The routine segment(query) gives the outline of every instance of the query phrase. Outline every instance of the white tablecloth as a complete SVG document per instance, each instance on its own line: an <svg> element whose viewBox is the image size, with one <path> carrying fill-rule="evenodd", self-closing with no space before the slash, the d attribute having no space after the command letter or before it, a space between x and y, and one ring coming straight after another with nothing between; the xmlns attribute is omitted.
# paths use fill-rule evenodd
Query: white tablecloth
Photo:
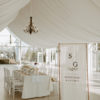
<svg viewBox="0 0 100 100"><path fill-rule="evenodd" d="M46 96L50 95L51 89L52 91L52 86L49 76L39 75L35 76L25 76L24 79L24 84L22 94L22 98L24 99L38 97Z"/></svg>

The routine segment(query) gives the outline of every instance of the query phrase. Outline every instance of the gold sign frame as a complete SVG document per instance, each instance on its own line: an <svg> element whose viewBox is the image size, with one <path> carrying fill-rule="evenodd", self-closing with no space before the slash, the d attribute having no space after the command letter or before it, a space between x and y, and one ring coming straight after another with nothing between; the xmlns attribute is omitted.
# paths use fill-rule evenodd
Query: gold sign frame
<svg viewBox="0 0 100 100"><path fill-rule="evenodd" d="M88 68L88 44L86 43L58 43L58 61L59 71L58 69L59 73L59 100L61 100L61 70L60 57L61 56L60 51L61 46L64 45L78 44L86 44L86 57L87 69L87 73L86 71L87 75L87 78L86 76L87 82L87 86L88 96L88 100L90 100L90 96L89 87L89 81Z"/></svg>

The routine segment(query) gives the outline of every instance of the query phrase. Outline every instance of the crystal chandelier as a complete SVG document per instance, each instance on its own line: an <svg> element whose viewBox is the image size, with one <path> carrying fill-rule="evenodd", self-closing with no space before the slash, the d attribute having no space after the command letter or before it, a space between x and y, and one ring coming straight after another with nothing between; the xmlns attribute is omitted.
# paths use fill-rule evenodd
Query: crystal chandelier
<svg viewBox="0 0 100 100"><path fill-rule="evenodd" d="M38 30L34 24L32 22L32 17L30 17L30 22L28 26L27 25L25 30L24 28L24 32L27 33L32 34L33 33L37 33L38 31Z"/></svg>

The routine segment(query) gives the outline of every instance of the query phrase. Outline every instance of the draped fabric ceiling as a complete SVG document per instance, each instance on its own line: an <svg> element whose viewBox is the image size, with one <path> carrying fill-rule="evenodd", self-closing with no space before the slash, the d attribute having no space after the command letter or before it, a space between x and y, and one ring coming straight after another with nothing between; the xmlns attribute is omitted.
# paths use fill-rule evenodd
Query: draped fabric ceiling
<svg viewBox="0 0 100 100"><path fill-rule="evenodd" d="M5 28L8 24L12 22L18 14L19 10L25 6L29 1L30 0L18 0L20 1L16 0L0 0L0 31Z"/></svg>
<svg viewBox="0 0 100 100"><path fill-rule="evenodd" d="M21 39L25 42L35 47L53 47L57 46L57 44L61 42L68 43L81 43L86 42L84 43L91 42L100 42L100 0L30 0L30 3L29 0L0 0L0 29L2 29L8 25L9 29ZM37 34L31 34L33 35L28 34L23 31L25 28L29 23L29 18L31 14L32 14L34 24L38 27L39 31ZM30 9L32 9L32 13L31 13Z"/></svg>

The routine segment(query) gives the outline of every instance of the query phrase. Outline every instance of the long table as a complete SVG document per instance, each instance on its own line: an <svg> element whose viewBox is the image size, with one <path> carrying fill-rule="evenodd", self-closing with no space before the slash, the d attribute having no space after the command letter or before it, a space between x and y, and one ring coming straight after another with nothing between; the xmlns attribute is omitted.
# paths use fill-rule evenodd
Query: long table
<svg viewBox="0 0 100 100"><path fill-rule="evenodd" d="M22 79L20 78L24 79L23 86L22 95L22 99L25 99L39 97L46 96L51 95L49 94L53 91L53 87L50 77L46 75L33 75L35 74L31 75L28 75L21 72L22 71L17 69L17 71L16 68L14 69L11 68L10 72L12 73L12 71L16 70L18 73L19 74L17 74L19 79Z"/></svg>

